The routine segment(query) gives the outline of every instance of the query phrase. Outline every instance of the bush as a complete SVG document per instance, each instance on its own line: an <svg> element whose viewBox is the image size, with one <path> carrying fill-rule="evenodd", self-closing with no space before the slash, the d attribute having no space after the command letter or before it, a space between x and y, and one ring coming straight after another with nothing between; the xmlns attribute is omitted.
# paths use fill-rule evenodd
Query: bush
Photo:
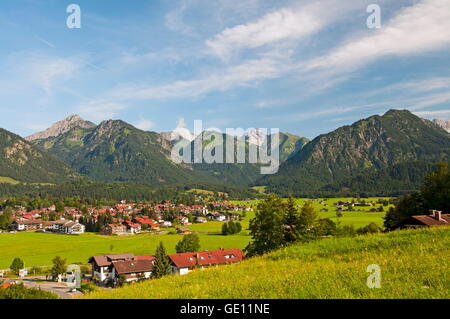
<svg viewBox="0 0 450 319"><path fill-rule="evenodd" d="M97 288L94 284L90 283L82 283L80 288L78 290L83 293L87 293L96 291L97 289Z"/></svg>
<svg viewBox="0 0 450 319"><path fill-rule="evenodd" d="M31 289L26 288L23 284L16 284L4 289L0 289L0 299L10 299L8 300L15 299L60 299L56 294L38 289L33 288Z"/></svg>
<svg viewBox="0 0 450 319"><path fill-rule="evenodd" d="M357 233L354 226L352 225L346 225L337 229L337 235L340 237L354 237L358 234Z"/></svg>
<svg viewBox="0 0 450 319"><path fill-rule="evenodd" d="M223 224L222 229L222 234L225 235L232 235L240 233L242 230L242 225L238 222L229 221L229 222Z"/></svg>
<svg viewBox="0 0 450 319"><path fill-rule="evenodd" d="M364 227L360 228L357 230L357 234L361 235L378 233L382 232L382 230L379 226L374 223L372 223Z"/></svg>

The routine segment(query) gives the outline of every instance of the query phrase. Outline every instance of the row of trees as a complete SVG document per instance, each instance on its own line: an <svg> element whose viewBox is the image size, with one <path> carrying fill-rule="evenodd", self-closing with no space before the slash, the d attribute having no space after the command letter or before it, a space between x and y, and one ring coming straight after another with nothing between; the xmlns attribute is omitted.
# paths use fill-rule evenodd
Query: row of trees
<svg viewBox="0 0 450 319"><path fill-rule="evenodd" d="M245 249L247 256L251 256L260 255L287 245L297 242L306 242L328 236L355 236L359 234L363 234L381 232L381 229L374 223L362 228L356 229L351 225L341 226L330 219L319 219L318 215L310 201L305 203L303 207L299 208L294 198L289 198L286 202L275 195L271 195L259 203L255 214L255 218L250 221L249 229L252 236L252 240Z"/></svg>
<svg viewBox="0 0 450 319"><path fill-rule="evenodd" d="M255 218L250 221L249 229L252 236L252 240L246 248L247 255L251 256L263 254L299 240L306 241L318 236L317 218L317 214L310 202L306 202L304 206L299 210L294 199L290 198L285 202L280 198L271 194L268 198L260 202L255 213Z"/></svg>

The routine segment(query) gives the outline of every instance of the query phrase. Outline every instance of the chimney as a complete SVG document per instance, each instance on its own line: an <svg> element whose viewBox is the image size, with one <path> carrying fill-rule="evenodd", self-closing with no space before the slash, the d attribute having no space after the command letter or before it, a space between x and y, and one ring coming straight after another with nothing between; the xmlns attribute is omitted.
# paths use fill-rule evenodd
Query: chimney
<svg viewBox="0 0 450 319"><path fill-rule="evenodd" d="M431 214L433 218L434 217L436 220L441 221L442 219L442 211L434 210L430 211L433 213Z"/></svg>

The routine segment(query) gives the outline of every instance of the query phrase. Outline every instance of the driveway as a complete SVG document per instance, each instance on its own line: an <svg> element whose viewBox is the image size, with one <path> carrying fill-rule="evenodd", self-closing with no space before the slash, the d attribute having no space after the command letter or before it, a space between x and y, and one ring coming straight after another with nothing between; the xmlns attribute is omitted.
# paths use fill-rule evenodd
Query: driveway
<svg viewBox="0 0 450 319"><path fill-rule="evenodd" d="M82 295L82 293L78 291L74 292L69 291L72 290L65 283L61 283L49 281L45 281L45 277L26 278L10 279L5 280L6 283L18 282L23 283L25 287L30 288L38 288L42 290L51 292L56 294L62 299L73 299L78 297Z"/></svg>

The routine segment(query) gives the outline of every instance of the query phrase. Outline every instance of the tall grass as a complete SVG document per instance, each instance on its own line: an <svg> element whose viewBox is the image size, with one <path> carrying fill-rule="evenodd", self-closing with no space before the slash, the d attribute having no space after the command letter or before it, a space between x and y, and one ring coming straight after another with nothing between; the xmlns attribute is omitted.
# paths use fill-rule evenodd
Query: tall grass
<svg viewBox="0 0 450 319"><path fill-rule="evenodd" d="M187 276L173 276L132 285L110 291L100 291L85 296L89 298L168 298L172 299L185 298L189 299L204 298L256 299L263 298L419 298L450 298L449 260L450 227L441 228L406 231L352 238L340 238L326 239L311 243L294 245L261 257L248 259L238 264L224 266L195 271ZM381 267L381 288L369 289L366 283L368 275L367 267L374 263Z"/></svg>

